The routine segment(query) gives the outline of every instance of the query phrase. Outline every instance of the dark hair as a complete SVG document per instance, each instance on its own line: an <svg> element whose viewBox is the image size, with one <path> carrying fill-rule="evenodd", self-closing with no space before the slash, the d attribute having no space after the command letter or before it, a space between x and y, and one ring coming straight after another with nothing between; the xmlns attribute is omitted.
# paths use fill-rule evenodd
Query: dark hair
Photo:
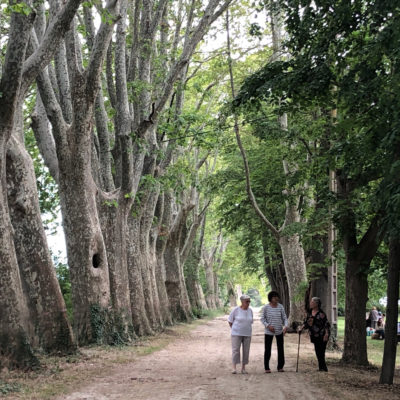
<svg viewBox="0 0 400 400"><path fill-rule="evenodd" d="M268 300L271 301L273 297L278 297L278 298L280 297L278 293L279 292L273 291L272 291L268 293Z"/></svg>

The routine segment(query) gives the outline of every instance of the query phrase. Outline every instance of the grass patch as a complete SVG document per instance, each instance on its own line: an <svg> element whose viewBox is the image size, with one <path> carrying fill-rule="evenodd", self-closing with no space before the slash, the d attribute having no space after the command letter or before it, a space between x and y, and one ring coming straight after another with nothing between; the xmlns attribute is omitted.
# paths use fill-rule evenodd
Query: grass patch
<svg viewBox="0 0 400 400"><path fill-rule="evenodd" d="M366 337L367 343L368 360L372 364L377 367L381 367L382 366L384 346L384 340L372 340L371 337ZM341 346L343 346L344 336L345 321L345 317L338 317L338 322L337 326L338 330L338 340ZM396 365L400 365L400 350L398 345L396 356Z"/></svg>
<svg viewBox="0 0 400 400"><path fill-rule="evenodd" d="M22 385L18 383L14 382L6 382L0 381L0 395L6 395L10 393L14 393L19 392L22 390Z"/></svg>

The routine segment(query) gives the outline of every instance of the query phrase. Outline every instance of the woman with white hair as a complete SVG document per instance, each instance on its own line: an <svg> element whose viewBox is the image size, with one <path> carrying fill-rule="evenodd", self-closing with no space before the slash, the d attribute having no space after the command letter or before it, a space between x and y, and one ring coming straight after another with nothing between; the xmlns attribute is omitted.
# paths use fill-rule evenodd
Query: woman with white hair
<svg viewBox="0 0 400 400"><path fill-rule="evenodd" d="M249 308L250 302L250 298L247 294L240 297L241 305L233 309L228 318L228 322L231 329L232 355L233 374L237 374L236 365L241 363L240 350L242 346L242 365L241 374L247 374L245 367L249 361L249 354L252 331L253 315L252 309Z"/></svg>
<svg viewBox="0 0 400 400"><path fill-rule="evenodd" d="M310 340L314 345L315 351L318 361L319 367L319 371L328 371L325 360L325 354L327 343L329 339L330 333L330 325L324 312L321 308L321 301L319 297L314 297L310 300L309 309L306 319L303 325L299 330L307 329L309 332Z"/></svg>

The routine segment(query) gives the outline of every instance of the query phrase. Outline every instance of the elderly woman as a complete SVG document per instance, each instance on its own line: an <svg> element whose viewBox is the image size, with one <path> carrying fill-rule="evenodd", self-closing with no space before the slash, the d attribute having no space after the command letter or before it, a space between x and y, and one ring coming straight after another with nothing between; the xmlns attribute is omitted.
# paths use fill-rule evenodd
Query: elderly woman
<svg viewBox="0 0 400 400"><path fill-rule="evenodd" d="M274 335L276 338L278 353L278 364L277 366L278 372L284 372L283 368L285 363L284 352L284 338L288 325L288 321L283 306L279 302L279 294L275 291L271 291L268 295L269 304L265 305L262 311L261 321L265 328L265 340L264 363L265 373L272 373L269 364L271 353L272 342Z"/></svg>
<svg viewBox="0 0 400 400"><path fill-rule="evenodd" d="M231 329L232 355L233 374L237 374L236 368L237 364L240 364L240 349L242 346L242 365L241 374L247 374L245 367L249 361L249 354L252 331L253 315L252 309L249 308L250 302L250 298L247 294L240 297L241 305L233 309L228 318L228 322Z"/></svg>
<svg viewBox="0 0 400 400"><path fill-rule="evenodd" d="M321 308L321 300L317 297L313 297L310 301L308 313L303 325L300 329L300 331L306 328L309 332L310 340L314 345L315 351L318 361L319 367L319 371L328 371L325 360L325 354L327 343L329 339L330 333L330 325L324 312Z"/></svg>

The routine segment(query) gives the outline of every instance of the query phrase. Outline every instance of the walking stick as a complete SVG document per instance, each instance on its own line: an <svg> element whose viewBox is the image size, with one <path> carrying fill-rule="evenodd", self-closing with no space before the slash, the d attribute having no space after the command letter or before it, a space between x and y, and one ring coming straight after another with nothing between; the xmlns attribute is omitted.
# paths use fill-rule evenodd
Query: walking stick
<svg viewBox="0 0 400 400"><path fill-rule="evenodd" d="M296 370L296 374L298 371L299 355L300 345L301 331L299 331L298 347L297 357Z"/></svg>

